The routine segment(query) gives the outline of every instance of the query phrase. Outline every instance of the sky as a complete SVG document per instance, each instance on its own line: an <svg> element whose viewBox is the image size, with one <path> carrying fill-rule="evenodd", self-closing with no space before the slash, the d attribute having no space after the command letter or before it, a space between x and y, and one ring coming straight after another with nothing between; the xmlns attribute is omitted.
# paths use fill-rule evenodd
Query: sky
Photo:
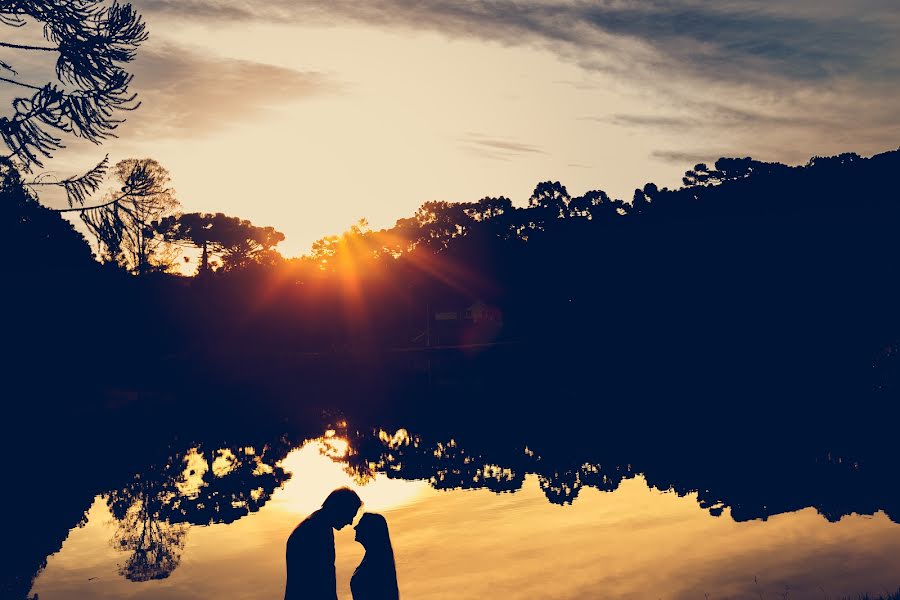
<svg viewBox="0 0 900 600"><path fill-rule="evenodd" d="M867 155L900 147L900 9L895 0L751 0L364 0L132 0L151 32L132 66L142 106L120 127L119 138L101 146L72 142L46 169L64 176L85 170L109 152L111 160L151 157L167 168L184 211L219 211L278 228L288 237L278 248L286 257L306 253L314 239L343 231L363 217L375 228L388 227L428 200L469 201L501 194L524 206L538 181L561 181L574 196L596 188L626 200L647 181L676 188L685 169L726 155L802 164L812 156L852 151Z"/></svg>

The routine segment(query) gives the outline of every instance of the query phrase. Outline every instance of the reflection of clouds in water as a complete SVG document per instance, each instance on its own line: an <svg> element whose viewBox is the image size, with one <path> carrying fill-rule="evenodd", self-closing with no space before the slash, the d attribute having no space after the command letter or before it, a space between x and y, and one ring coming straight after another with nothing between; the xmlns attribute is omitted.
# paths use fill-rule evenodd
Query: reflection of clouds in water
<svg viewBox="0 0 900 600"><path fill-rule="evenodd" d="M364 511L383 511L414 503L429 487L428 482L390 479L385 474L377 474L369 480L361 481L349 474L340 459L347 454L348 442L342 438L331 436L309 441L291 452L279 465L293 476L272 498L272 507L301 515L305 515L319 508L325 497L336 488L345 486L355 490L364 501Z"/></svg>

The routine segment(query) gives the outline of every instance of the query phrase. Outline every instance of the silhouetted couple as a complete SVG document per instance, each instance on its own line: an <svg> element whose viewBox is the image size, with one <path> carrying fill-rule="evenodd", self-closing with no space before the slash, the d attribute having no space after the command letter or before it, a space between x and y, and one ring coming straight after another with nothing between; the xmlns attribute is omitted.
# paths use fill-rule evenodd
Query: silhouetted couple
<svg viewBox="0 0 900 600"><path fill-rule="evenodd" d="M314 512L297 526L288 539L286 552L287 566L287 579L285 600L336 600L334 529L341 529L353 521L362 504L357 494L348 488L339 488L330 493L319 510ZM351 589L354 600L397 600L399 596L393 552L386 521L383 516L373 513L364 513L356 526L356 541L362 544L366 551L364 558L353 574L351 581Z"/></svg>

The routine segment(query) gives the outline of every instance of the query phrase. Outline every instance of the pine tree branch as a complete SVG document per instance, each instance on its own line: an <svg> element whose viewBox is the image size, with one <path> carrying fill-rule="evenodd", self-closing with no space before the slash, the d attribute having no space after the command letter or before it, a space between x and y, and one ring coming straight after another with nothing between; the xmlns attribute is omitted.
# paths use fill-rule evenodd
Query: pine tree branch
<svg viewBox="0 0 900 600"><path fill-rule="evenodd" d="M62 137L54 136L56 132L83 138L97 144L107 137L115 137L114 130L125 120L114 115L119 111L132 111L140 105L135 95L127 92L133 76L123 67L134 59L137 49L148 37L144 21L129 3L121 4L115 0L108 4L99 0L0 0L0 25L21 26L27 16L42 23L46 45L16 43L0 40L0 48L57 54L56 75L59 85L52 83L40 87L17 81L14 67L0 59L0 70L11 77L0 77L1 82L32 90L31 97L13 99L13 116L0 118L0 138L12 154L20 159L25 170L30 172L32 165L43 167L42 158L52 158L53 152L64 147Z"/></svg>
<svg viewBox="0 0 900 600"><path fill-rule="evenodd" d="M53 212L61 213L74 212L87 212L108 207L120 202L133 194L127 192L107 202L97 205L85 207L76 207L60 209L55 209L53 208L47 209ZM130 214L132 212L126 209L124 209Z"/></svg>
<svg viewBox="0 0 900 600"><path fill-rule="evenodd" d="M41 90L40 87L24 83L11 79L3 77L0 77L0 81L4 81L5 82L23 87L34 90Z"/></svg>
<svg viewBox="0 0 900 600"><path fill-rule="evenodd" d="M48 51L52 52L59 51L58 47L33 46L29 45L24 45L5 42L0 42L0 47L27 50Z"/></svg>
<svg viewBox="0 0 900 600"><path fill-rule="evenodd" d="M104 178L108 169L109 155L107 154L102 161L85 173L58 181L44 181L39 178L25 184L29 186L59 186L65 189L70 209L76 204L83 206L87 197L98 189Z"/></svg>
<svg viewBox="0 0 900 600"><path fill-rule="evenodd" d="M144 193L130 189L120 195L109 201L98 205L84 207L84 206L59 209L47 209L58 213L75 212L87 212L108 207L118 203L129 197L143 197L153 195L153 193ZM123 205L120 205L119 208L137 220L143 222L135 215L134 211Z"/></svg>

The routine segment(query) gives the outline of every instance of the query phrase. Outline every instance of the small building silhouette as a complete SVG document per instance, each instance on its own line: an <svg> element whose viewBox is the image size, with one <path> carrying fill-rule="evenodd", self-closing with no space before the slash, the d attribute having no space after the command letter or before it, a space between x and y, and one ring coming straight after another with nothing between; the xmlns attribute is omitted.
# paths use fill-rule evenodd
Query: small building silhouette
<svg viewBox="0 0 900 600"><path fill-rule="evenodd" d="M480 300L455 306L449 304L439 305L429 310L429 322L427 326L427 335L424 339L426 346L457 345L487 343L495 340L503 323L503 311L497 307Z"/></svg>

